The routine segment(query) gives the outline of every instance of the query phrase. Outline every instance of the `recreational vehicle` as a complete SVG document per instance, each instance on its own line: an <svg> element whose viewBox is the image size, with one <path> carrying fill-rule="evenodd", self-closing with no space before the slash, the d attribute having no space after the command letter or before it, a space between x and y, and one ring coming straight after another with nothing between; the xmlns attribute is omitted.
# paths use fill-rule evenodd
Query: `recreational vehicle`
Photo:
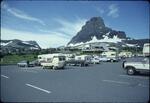
<svg viewBox="0 0 150 103"><path fill-rule="evenodd" d="M91 60L91 56L87 55L81 55L79 56L75 56L75 58L71 60L67 60L66 63L68 65L72 65L77 66L75 65L84 66L88 66L88 64L89 64Z"/></svg>
<svg viewBox="0 0 150 103"><path fill-rule="evenodd" d="M40 65L44 68L42 69L49 67L50 67L54 69L63 68L65 65L65 56L64 55L59 53L60 54L48 54L38 55L38 61L42 64Z"/></svg>
<svg viewBox="0 0 150 103"><path fill-rule="evenodd" d="M132 52L123 51L121 52L120 52L118 56L121 57L131 57L133 55Z"/></svg>
<svg viewBox="0 0 150 103"><path fill-rule="evenodd" d="M107 59L107 61L112 61L110 62L118 61L118 57L117 52L111 51L106 51L108 52L104 52L100 55L103 56L105 56Z"/></svg>
<svg viewBox="0 0 150 103"><path fill-rule="evenodd" d="M143 47L143 55L146 56L150 56L150 43L145 43Z"/></svg>

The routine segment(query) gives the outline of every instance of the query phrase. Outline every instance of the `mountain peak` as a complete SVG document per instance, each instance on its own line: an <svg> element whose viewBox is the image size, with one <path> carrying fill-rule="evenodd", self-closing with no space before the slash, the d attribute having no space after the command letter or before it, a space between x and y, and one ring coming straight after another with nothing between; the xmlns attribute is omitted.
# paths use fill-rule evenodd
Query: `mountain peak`
<svg viewBox="0 0 150 103"><path fill-rule="evenodd" d="M84 43L89 41L93 39L91 38L95 36L98 40L104 39L105 36L105 39L107 35L108 38L114 38L112 37L116 36L120 39L126 39L126 35L125 32L121 31L117 31L113 30L110 28L105 26L105 25L104 21L102 17L93 17L88 21L87 21L85 25L83 25L82 29L78 32L76 36L74 36L68 44L68 45L70 44L74 44L83 42Z"/></svg>

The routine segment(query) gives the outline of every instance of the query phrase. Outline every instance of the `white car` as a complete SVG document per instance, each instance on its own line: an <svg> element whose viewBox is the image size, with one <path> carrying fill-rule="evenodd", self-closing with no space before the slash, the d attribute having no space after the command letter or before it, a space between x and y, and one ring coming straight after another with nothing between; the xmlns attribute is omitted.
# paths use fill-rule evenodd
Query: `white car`
<svg viewBox="0 0 150 103"><path fill-rule="evenodd" d="M109 61L110 59L105 56L100 56L99 59L100 61L105 62Z"/></svg>
<svg viewBox="0 0 150 103"><path fill-rule="evenodd" d="M133 58L132 60L127 62L128 61L124 61L122 65L123 67L126 71L128 75L132 75L138 72L149 72L150 70L149 62L149 58L139 58L141 59L136 58L135 61Z"/></svg>
<svg viewBox="0 0 150 103"><path fill-rule="evenodd" d="M92 58L91 61L91 63L95 64L99 64L100 62L99 58Z"/></svg>
<svg viewBox="0 0 150 103"><path fill-rule="evenodd" d="M17 63L18 67L33 67L34 65L34 63L32 62L26 61L28 60L22 60L24 61L19 61L21 62Z"/></svg>
<svg viewBox="0 0 150 103"><path fill-rule="evenodd" d="M18 67L28 67L28 64L26 60L22 61L21 60L18 64L17 62Z"/></svg>

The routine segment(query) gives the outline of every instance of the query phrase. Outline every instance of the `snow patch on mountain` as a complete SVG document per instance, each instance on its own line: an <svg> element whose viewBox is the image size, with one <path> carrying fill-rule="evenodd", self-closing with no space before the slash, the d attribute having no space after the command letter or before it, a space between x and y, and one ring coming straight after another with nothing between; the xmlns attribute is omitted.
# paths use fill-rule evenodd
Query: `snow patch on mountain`
<svg viewBox="0 0 150 103"><path fill-rule="evenodd" d="M136 44L125 44L129 47L136 47Z"/></svg>
<svg viewBox="0 0 150 103"><path fill-rule="evenodd" d="M96 38L98 37L94 36L91 38L93 39L84 43L82 42L74 44L70 44L67 46L76 46L84 44L92 43L99 42L108 42L115 43L122 42L123 39L118 38L117 35L114 35L113 38L109 38L108 36L110 32L106 33L104 36L103 34L103 39L100 39L100 40Z"/></svg>
<svg viewBox="0 0 150 103"><path fill-rule="evenodd" d="M33 45L25 41L22 41L22 43L29 45Z"/></svg>
<svg viewBox="0 0 150 103"><path fill-rule="evenodd" d="M11 41L7 42L8 43L1 42L1 46L5 46L13 42Z"/></svg>

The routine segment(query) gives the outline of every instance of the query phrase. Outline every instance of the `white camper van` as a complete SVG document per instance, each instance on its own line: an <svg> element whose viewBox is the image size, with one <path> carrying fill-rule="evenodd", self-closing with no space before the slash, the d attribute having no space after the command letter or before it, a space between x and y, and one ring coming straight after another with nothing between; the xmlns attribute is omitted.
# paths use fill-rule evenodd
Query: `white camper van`
<svg viewBox="0 0 150 103"><path fill-rule="evenodd" d="M83 67L84 66L88 66L88 64L89 64L91 60L91 56L87 55L82 55L78 56L74 56L76 57L73 59L67 60L66 63L67 65L71 65L78 66L76 65Z"/></svg>
<svg viewBox="0 0 150 103"><path fill-rule="evenodd" d="M145 43L143 49L143 55L146 56L150 56L150 43Z"/></svg>
<svg viewBox="0 0 150 103"><path fill-rule="evenodd" d="M117 55L120 57L132 57L133 53L132 55L132 52L124 51L121 52Z"/></svg>
<svg viewBox="0 0 150 103"><path fill-rule="evenodd" d="M91 56L89 55L78 55L80 56L75 56L75 60L83 60L89 63L91 62Z"/></svg>
<svg viewBox="0 0 150 103"><path fill-rule="evenodd" d="M110 62L118 61L118 57L117 52L111 51L106 51L108 52L104 52L100 55L103 56L105 56L107 59L107 61L112 61Z"/></svg>
<svg viewBox="0 0 150 103"><path fill-rule="evenodd" d="M38 60L43 68L43 69L47 67L51 67L53 69L63 68L65 65L65 56L62 54L44 54L42 55L38 55Z"/></svg>

